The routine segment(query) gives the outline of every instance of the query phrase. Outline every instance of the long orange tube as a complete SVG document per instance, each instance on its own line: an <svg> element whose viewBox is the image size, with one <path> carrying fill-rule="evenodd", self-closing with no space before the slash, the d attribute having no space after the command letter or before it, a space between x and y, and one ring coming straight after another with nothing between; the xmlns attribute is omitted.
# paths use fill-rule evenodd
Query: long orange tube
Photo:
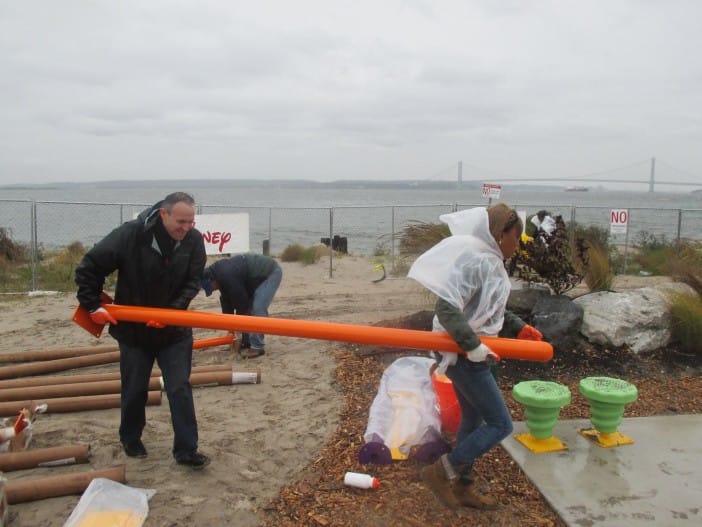
<svg viewBox="0 0 702 527"><path fill-rule="evenodd" d="M117 321L144 322L154 320L166 325L186 326L213 329L282 335L286 336L358 343L415 349L455 352L462 351L453 339L447 334L425 331L313 321L296 320L213 313L197 311L108 304L102 304ZM549 343L543 342L492 337L480 337L482 342L503 358L520 359L535 361L549 361L553 355L553 348Z"/></svg>

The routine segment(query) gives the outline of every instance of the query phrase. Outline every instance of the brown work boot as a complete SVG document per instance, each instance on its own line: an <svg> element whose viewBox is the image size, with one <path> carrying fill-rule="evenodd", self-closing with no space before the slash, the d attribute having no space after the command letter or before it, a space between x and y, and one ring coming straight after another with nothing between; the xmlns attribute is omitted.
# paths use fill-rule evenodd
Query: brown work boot
<svg viewBox="0 0 702 527"><path fill-rule="evenodd" d="M475 473L472 471L467 477L464 476L457 481L454 487L455 498L459 502L461 506L470 507L485 510L493 510L498 508L498 504L496 499L488 494L482 491L477 483Z"/></svg>
<svg viewBox="0 0 702 527"><path fill-rule="evenodd" d="M446 454L445 454L434 463L420 469L420 476L422 480L442 503L448 508L455 509L461 505L456 496L454 488L458 478L449 461Z"/></svg>

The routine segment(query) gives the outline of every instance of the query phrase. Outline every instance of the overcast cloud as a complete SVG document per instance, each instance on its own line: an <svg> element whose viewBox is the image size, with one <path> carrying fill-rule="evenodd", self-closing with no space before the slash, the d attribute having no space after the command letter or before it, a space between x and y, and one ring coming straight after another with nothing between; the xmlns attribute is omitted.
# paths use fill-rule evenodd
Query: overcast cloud
<svg viewBox="0 0 702 527"><path fill-rule="evenodd" d="M658 179L693 181L702 173L702 30L702 2L695 0L522 1L510 0L199 1L0 0L0 183L35 183L121 179L245 178L316 179L450 179L459 160L464 162L464 179L480 179L491 173L514 177L574 177L599 171L639 180L647 177L646 159L659 158Z"/></svg>

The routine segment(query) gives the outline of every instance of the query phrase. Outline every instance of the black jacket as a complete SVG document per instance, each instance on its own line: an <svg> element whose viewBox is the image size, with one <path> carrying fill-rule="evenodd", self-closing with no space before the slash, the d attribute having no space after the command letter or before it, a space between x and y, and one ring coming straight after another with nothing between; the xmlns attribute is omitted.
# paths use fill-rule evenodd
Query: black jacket
<svg viewBox="0 0 702 527"><path fill-rule="evenodd" d="M162 201L138 215L137 219L128 222L115 229L86 253L76 270L77 298L81 305L90 311L100 307L100 295L106 277L117 269L118 275L114 300L116 304L186 309L199 290L201 277L206 261L205 247L201 233L195 229L191 229L182 241L175 244L169 256L162 254L155 240L155 231L163 228L159 214ZM120 322L116 325L110 325L109 333L116 339L129 345L142 346L162 346L192 334L192 328L171 326L161 329L147 327L142 323Z"/></svg>
<svg viewBox="0 0 702 527"><path fill-rule="evenodd" d="M277 262L272 258L263 255L247 253L216 261L208 268L207 272L212 280L216 280L219 286L222 312L226 314L234 314L247 315L251 313L255 291L278 266Z"/></svg>

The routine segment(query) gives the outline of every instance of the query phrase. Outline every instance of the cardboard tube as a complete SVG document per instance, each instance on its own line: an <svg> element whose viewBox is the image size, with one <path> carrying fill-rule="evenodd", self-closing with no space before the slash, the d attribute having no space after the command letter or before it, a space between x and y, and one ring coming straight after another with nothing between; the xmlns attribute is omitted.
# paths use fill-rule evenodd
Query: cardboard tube
<svg viewBox="0 0 702 527"><path fill-rule="evenodd" d="M110 352L60 359L23 364L11 366L0 367L0 379L8 379L54 372L77 368L119 362L119 351Z"/></svg>
<svg viewBox="0 0 702 527"><path fill-rule="evenodd" d="M0 380L0 389L24 387L53 385L103 381L119 380L121 377L119 372L109 372L107 373L81 374L73 375L39 376L35 377ZM233 367L231 364L218 364L214 365L192 366L191 373L214 371L232 371ZM160 369L154 368L151 374L152 377L158 377L162 375Z"/></svg>
<svg viewBox="0 0 702 527"><path fill-rule="evenodd" d="M415 349L455 352L463 352L449 334L425 331L313 321L295 320L213 313L197 311L108 304L102 304L116 320L135 322L144 322L155 320L164 324L255 333L264 333L288 336L388 346ZM496 337L480 337L481 341L489 347L502 358L547 361L553 357L553 348L548 342L500 338Z"/></svg>
<svg viewBox="0 0 702 527"><path fill-rule="evenodd" d="M115 394L121 393L121 379L114 380L53 385L12 388L0 390L0 402L66 397L72 397L92 395ZM148 387L150 391L161 389L158 377L151 377Z"/></svg>
<svg viewBox="0 0 702 527"><path fill-rule="evenodd" d="M87 463L91 453L89 445L75 445L69 446L56 447L37 449L15 452L8 452L0 453L0 471L6 472L43 466L54 466L81 463Z"/></svg>
<svg viewBox="0 0 702 527"><path fill-rule="evenodd" d="M51 360L97 354L118 351L119 349L118 345L103 345L99 346L94 346L78 348L64 348L32 350L17 352L0 353L0 363L21 363ZM234 339L233 335L230 334L222 336L194 340L193 349L198 349L226 345L230 345Z"/></svg>
<svg viewBox="0 0 702 527"><path fill-rule="evenodd" d="M110 394L106 395L99 395L59 398L36 400L14 401L0 403L0 417L16 416L23 408L28 408L33 409L39 405L44 404L48 405L47 413L65 413L86 410L95 410L115 408L120 408L120 394ZM161 405L161 391L149 391L147 399L147 405Z"/></svg>
<svg viewBox="0 0 702 527"><path fill-rule="evenodd" d="M218 385L226 385L251 383L255 384L260 383L261 376L259 370L253 371L228 371L195 373L191 375L190 381L193 386Z"/></svg>
<svg viewBox="0 0 702 527"><path fill-rule="evenodd" d="M118 351L118 345L100 346L95 346L79 348L63 348L36 350L32 350L20 352L0 353L0 363L18 363L50 360L111 352Z"/></svg>
<svg viewBox="0 0 702 527"><path fill-rule="evenodd" d="M14 504L48 498L82 493L94 478L105 478L122 483L126 483L126 464L106 469L91 471L19 481L8 481L5 488L8 504Z"/></svg>

